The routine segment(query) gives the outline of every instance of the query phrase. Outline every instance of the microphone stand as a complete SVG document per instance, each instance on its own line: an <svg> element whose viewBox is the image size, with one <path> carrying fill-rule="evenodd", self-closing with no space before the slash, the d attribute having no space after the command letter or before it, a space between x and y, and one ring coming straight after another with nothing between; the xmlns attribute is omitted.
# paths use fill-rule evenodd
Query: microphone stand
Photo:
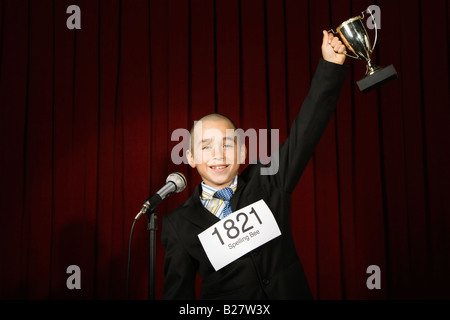
<svg viewBox="0 0 450 320"><path fill-rule="evenodd" d="M186 185L186 180L181 173L173 173L166 179L166 185L155 194L145 201L140 211L135 218L135 222L144 212L147 216L147 229L149 232L149 263L148 286L148 300L155 300L155 272L156 250L156 230L158 229L157 216L155 209L161 201L172 193L182 191ZM128 275L127 277L127 297L128 295Z"/></svg>
<svg viewBox="0 0 450 320"><path fill-rule="evenodd" d="M147 213L147 230L149 230L149 258L148 293L148 300L155 300L155 272L156 250L156 230L158 229L157 220L157 215L154 209Z"/></svg>

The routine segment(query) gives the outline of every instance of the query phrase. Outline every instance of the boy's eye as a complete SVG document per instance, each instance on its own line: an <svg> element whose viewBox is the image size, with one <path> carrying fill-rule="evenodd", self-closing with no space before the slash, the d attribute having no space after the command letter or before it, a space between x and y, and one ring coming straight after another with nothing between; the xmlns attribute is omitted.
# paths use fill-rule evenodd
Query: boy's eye
<svg viewBox="0 0 450 320"><path fill-rule="evenodd" d="M230 144L226 144L225 143L224 148L233 148L234 146Z"/></svg>
<svg viewBox="0 0 450 320"><path fill-rule="evenodd" d="M203 150L207 150L211 149L211 146L209 145L205 145L207 146L203 146L202 149Z"/></svg>

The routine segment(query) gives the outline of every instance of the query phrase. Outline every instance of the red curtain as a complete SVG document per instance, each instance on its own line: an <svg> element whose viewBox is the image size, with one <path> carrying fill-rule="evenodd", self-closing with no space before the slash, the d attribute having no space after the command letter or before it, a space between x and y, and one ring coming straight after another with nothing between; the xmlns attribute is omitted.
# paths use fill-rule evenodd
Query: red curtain
<svg viewBox="0 0 450 320"><path fill-rule="evenodd" d="M338 106L292 198L292 226L296 244L315 297L319 299L391 299L450 298L450 271L450 140L447 126L450 122L449 92L450 12L448 1L387 1L213 0L100 0L96 1L38 0L2 0L0 6L0 299L120 299L125 298L128 244L132 222L145 199L161 187L170 172L180 171L188 178L188 189L172 196L158 207L158 219L185 201L199 181L198 174L185 164L177 165L171 161L171 150L181 142L170 138L177 128L189 129L195 119L214 111L229 115L242 129L280 129L280 140L284 140L306 94L320 55L321 30L333 28L375 3L381 10L381 23L374 58L379 65L394 65L400 78L366 95L359 91L355 82L364 76L364 62L347 59L350 70ZM130 299L147 299L148 261L148 234L145 218L137 222L131 242ZM157 231L156 298L162 297L164 251ZM69 30L66 25L68 5L77 4L81 11L81 30ZM81 289L68 290L69 265L79 265L81 272ZM369 289L366 284L371 264L380 267L381 289Z"/></svg>

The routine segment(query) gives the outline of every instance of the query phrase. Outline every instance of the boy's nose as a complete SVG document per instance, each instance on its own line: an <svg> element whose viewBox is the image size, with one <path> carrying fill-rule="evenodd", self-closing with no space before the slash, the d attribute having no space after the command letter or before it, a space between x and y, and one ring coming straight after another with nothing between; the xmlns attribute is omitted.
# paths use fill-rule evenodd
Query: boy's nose
<svg viewBox="0 0 450 320"><path fill-rule="evenodd" d="M223 153L222 146L220 145L215 145L212 151L212 157L223 157Z"/></svg>

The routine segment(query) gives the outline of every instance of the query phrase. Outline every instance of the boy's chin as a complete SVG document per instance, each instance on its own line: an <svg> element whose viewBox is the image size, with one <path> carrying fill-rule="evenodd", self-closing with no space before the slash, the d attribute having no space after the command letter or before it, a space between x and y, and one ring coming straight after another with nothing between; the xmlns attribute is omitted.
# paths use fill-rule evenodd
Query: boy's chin
<svg viewBox="0 0 450 320"><path fill-rule="evenodd" d="M222 177L218 176L218 177L213 175L203 176L202 175L202 179L205 183L206 184L214 187L223 186L227 186L231 184L234 178L237 174L237 173L233 175L227 175Z"/></svg>
<svg viewBox="0 0 450 320"><path fill-rule="evenodd" d="M204 177L207 178L202 180L208 183L206 184L211 184L215 186L221 186L229 184L232 182L234 177L230 179L230 178L227 177L226 179L217 179L210 177Z"/></svg>

